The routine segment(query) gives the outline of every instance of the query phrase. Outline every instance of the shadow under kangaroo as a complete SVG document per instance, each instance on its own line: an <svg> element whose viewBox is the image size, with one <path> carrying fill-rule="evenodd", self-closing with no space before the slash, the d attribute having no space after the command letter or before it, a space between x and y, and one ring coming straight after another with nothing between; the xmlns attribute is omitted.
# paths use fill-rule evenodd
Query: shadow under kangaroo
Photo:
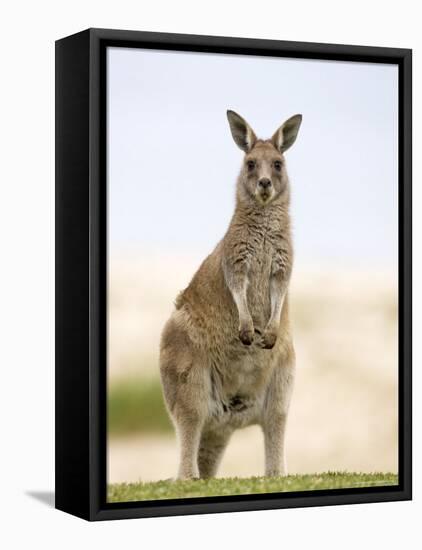
<svg viewBox="0 0 422 550"><path fill-rule="evenodd" d="M284 440L285 428L294 377L294 353L288 315L288 287L291 274L293 255L289 214L290 192L284 154L296 139L302 118L299 114L290 118L267 140L258 139L249 124L235 112L228 110L227 115L234 141L245 154L237 184L235 210L226 234L199 268L188 286L176 299L175 308L162 333L160 352L160 370L166 403L176 428L180 445L179 479L215 476L224 450L234 430L257 423L263 428L265 446L266 476L286 474Z"/></svg>

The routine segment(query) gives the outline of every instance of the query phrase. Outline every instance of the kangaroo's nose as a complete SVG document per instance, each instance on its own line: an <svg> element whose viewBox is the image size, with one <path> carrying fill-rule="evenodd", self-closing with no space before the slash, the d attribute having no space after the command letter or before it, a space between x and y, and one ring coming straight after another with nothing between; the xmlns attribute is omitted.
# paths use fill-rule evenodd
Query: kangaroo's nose
<svg viewBox="0 0 422 550"><path fill-rule="evenodd" d="M271 180L268 178L261 178L258 183L261 188L265 189L271 186Z"/></svg>

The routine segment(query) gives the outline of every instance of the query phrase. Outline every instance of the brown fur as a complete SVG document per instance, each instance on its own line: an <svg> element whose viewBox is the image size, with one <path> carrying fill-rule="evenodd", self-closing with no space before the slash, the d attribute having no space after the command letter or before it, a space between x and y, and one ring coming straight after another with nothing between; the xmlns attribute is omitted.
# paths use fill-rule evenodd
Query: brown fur
<svg viewBox="0 0 422 550"><path fill-rule="evenodd" d="M288 315L288 290L293 258L289 213L290 191L283 153L295 140L301 121L300 115L290 118L268 141L258 140L249 125L236 113L227 111L233 139L246 154L237 183L235 211L225 236L201 265L187 288L177 296L175 310L163 329L160 352L160 368L165 399L179 437L181 451L179 478L208 477L215 475L223 452L234 429L254 424L260 424L264 433L266 460L266 475L285 474L284 433L294 375L294 355Z"/></svg>

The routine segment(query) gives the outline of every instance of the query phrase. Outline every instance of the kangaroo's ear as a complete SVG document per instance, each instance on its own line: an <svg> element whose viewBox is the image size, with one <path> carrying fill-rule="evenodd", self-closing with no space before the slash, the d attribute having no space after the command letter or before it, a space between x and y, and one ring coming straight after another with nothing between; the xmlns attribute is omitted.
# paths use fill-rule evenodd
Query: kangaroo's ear
<svg viewBox="0 0 422 550"><path fill-rule="evenodd" d="M246 121L239 115L233 111L227 110L227 115L233 139L240 149L247 153L251 150L257 139L255 133Z"/></svg>
<svg viewBox="0 0 422 550"><path fill-rule="evenodd" d="M287 149L291 147L295 141L302 121L302 114L296 114L283 123L283 125L276 131L272 137L272 141L275 147L283 154Z"/></svg>

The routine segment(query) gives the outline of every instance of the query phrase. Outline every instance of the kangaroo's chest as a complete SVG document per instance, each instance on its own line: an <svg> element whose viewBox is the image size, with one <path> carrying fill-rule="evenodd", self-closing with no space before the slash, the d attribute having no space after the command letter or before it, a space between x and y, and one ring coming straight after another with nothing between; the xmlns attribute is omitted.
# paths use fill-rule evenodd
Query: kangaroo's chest
<svg viewBox="0 0 422 550"><path fill-rule="evenodd" d="M276 237L270 233L266 233L262 237L256 244L251 255L248 273L248 280L247 295L249 308L256 328L263 329L269 317L271 308L270 293L270 279L276 261L277 251L277 246Z"/></svg>

